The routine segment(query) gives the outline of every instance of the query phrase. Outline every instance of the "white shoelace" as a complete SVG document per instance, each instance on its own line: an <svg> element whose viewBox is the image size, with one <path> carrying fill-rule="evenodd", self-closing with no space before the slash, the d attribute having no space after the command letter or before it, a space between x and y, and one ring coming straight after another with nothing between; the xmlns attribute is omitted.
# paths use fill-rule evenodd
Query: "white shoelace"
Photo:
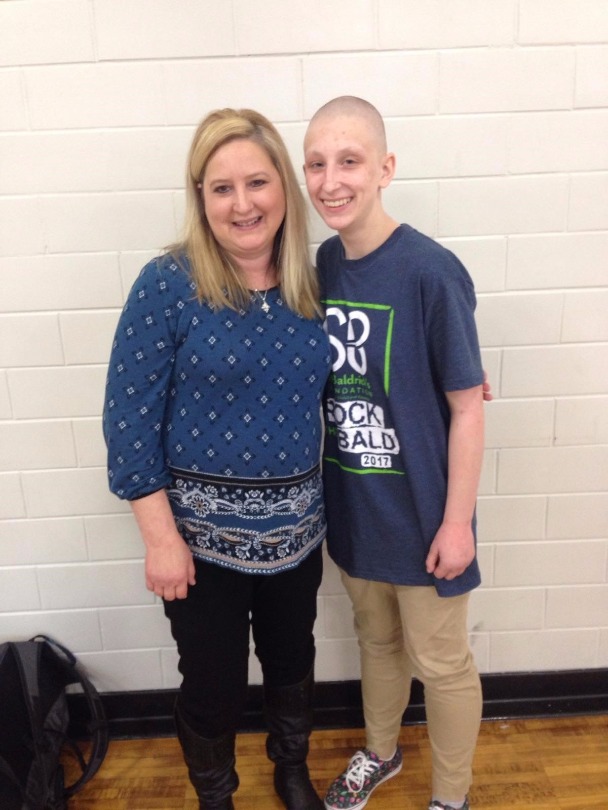
<svg viewBox="0 0 608 810"><path fill-rule="evenodd" d="M366 778L376 771L377 771L380 765L367 757L364 752L359 751L350 760L345 776L345 782L349 790L354 793L359 793L363 789Z"/></svg>

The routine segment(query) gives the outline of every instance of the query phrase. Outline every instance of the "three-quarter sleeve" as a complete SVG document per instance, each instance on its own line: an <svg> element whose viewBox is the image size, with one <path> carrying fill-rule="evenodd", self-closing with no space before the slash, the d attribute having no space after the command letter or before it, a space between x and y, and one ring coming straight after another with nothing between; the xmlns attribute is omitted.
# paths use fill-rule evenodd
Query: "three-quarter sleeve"
<svg viewBox="0 0 608 810"><path fill-rule="evenodd" d="M113 343L108 370L103 418L104 435L108 449L108 474L110 490L120 498L132 500L163 488L170 481L163 450L163 428L166 405L175 358L176 336L179 314L183 307L184 291L189 289L183 270L166 258L153 260L144 267L131 290L119 320Z"/></svg>

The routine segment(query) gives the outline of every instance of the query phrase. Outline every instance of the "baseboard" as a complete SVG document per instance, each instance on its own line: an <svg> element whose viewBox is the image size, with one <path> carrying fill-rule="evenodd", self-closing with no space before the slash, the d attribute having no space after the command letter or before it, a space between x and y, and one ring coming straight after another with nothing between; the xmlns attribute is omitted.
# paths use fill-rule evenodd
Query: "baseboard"
<svg viewBox="0 0 608 810"><path fill-rule="evenodd" d="M484 719L535 717L608 713L608 668L571 671L494 674L482 675ZM109 722L110 734L113 739L172 736L174 731L172 714L177 690L157 690L136 692L104 693L102 698ZM363 728L360 681L339 682L319 682L315 689L315 728ZM247 706L240 729L241 732L261 731L265 728L262 713L262 686L249 686ZM425 716L422 685L414 680L410 703L403 719L404 724L425 723ZM84 700L81 695L69 695L70 711L76 733L83 732L87 720Z"/></svg>

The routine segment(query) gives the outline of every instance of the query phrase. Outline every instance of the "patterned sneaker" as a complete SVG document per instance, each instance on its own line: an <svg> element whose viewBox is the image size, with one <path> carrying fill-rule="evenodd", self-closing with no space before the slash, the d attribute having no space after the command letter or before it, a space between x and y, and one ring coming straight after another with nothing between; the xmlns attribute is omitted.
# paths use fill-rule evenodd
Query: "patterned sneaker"
<svg viewBox="0 0 608 810"><path fill-rule="evenodd" d="M447 805L440 802L441 801L433 800L429 805L428 810L456 810L451 805ZM464 804L460 810L470 810L469 802L468 801L468 797L465 797Z"/></svg>
<svg viewBox="0 0 608 810"><path fill-rule="evenodd" d="M402 753L398 746L392 760L383 761L379 759L375 753L366 748L356 752L350 761L345 771L330 785L325 800L325 810L359 810L365 806L372 792L378 785L396 775L402 769Z"/></svg>

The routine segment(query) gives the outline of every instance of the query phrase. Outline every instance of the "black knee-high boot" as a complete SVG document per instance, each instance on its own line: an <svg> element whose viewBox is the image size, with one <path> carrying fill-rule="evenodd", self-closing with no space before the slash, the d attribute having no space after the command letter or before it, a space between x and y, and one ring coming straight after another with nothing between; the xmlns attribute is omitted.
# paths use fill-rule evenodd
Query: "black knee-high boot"
<svg viewBox="0 0 608 810"><path fill-rule="evenodd" d="M234 810L232 795L238 788L239 782L235 767L235 733L228 733L218 738L209 740L202 737L187 725L180 713L176 709L175 716L178 737L189 772L189 776L198 796L200 810Z"/></svg>
<svg viewBox="0 0 608 810"><path fill-rule="evenodd" d="M276 792L288 810L323 810L324 805L311 784L306 759L309 747L308 742L312 728L313 714L312 710L313 676L312 671L306 678L296 685L281 687L264 687L264 711L269 730L266 746L269 758L275 763L274 782Z"/></svg>

